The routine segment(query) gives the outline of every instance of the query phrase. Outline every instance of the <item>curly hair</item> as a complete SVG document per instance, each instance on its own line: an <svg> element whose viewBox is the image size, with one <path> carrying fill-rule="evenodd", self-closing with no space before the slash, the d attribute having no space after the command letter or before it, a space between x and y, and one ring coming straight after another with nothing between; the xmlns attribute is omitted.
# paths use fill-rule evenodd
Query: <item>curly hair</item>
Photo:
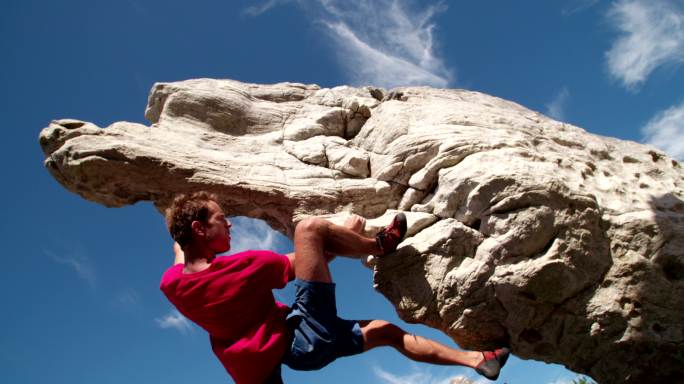
<svg viewBox="0 0 684 384"><path fill-rule="evenodd" d="M192 239L192 233L191 222L196 221L206 223L208 219L209 208L208 203L211 201L218 202L218 195L204 191L199 191L191 194L180 194L175 197L170 207L166 209L165 216L167 227L172 238L182 247L190 243Z"/></svg>

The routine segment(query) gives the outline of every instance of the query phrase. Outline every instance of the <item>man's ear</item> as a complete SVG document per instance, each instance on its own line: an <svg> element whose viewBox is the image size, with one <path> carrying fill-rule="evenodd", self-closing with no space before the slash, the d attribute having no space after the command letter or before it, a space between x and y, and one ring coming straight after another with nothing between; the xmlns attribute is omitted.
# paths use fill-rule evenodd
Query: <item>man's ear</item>
<svg viewBox="0 0 684 384"><path fill-rule="evenodd" d="M203 224L201 222L197 221L193 221L191 224L191 228L193 233L199 236L204 236L205 234L205 228Z"/></svg>

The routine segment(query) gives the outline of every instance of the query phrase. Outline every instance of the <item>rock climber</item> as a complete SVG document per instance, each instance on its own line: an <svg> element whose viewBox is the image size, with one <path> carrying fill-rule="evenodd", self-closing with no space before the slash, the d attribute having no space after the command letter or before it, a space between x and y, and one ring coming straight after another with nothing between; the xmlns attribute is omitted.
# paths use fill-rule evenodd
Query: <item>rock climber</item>
<svg viewBox="0 0 684 384"><path fill-rule="evenodd" d="M174 242L175 264L163 274L160 288L179 312L209 332L211 349L237 384L266 383L282 383L280 367L284 364L295 370L319 370L339 357L358 354L377 347L390 346L414 361L446 365L460 365L474 368L478 373L491 380L496 380L511 351L505 348L482 352L458 350L428 339L408 333L395 325L383 320L344 320L337 315L334 285L328 264L335 255L354 257L377 255L381 257L394 252L406 233L406 217L401 213L373 238L364 236L365 219L356 215L350 216L342 226L315 217L304 219L296 226L294 236L294 253L282 255L266 250L253 250L222 257L215 256L230 250L230 223L219 205L217 196L203 191L176 196L166 213L166 222ZM296 291L294 303L289 307L275 300L271 289L282 288L293 279Z"/></svg>

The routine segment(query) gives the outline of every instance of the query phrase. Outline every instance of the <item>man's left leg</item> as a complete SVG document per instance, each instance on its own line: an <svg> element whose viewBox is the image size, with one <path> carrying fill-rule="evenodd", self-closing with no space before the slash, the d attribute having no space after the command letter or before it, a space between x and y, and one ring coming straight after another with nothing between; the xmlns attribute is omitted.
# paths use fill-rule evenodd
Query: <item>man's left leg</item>
<svg viewBox="0 0 684 384"><path fill-rule="evenodd" d="M296 297L287 321L294 333L293 342L283 362L294 369L319 369L339 357L363 352L363 335L360 326L357 322L341 319L337 315L334 284L328 266L330 259L325 253L330 253L354 257L371 254L380 255L394 251L406 232L406 217L400 213L394 219L376 238L370 238L362 235L365 219L355 216L343 226L336 225L320 218L313 217L304 220L296 227L294 236L295 250L293 263L296 277Z"/></svg>
<svg viewBox="0 0 684 384"><path fill-rule="evenodd" d="M358 232L345 226L336 225L324 219L313 217L304 220L297 225L294 236L294 245L295 249L294 264L295 274L298 279L307 281L332 282L332 278L329 271L328 266L330 259L326 254L327 253L357 258L363 255L380 255L382 251L375 239L364 236Z"/></svg>
<svg viewBox="0 0 684 384"><path fill-rule="evenodd" d="M293 334L293 340L283 362L294 369L304 370L319 369L334 360L340 324L344 324L337 316L334 284L328 266L329 258L326 252L344 255L378 254L380 249L375 239L366 237L348 227L336 225L320 218L311 217L300 222L295 229L294 240L295 250L293 262L296 279L295 301L287 318L287 322ZM357 349L361 349L362 341L360 330L357 324L356 331Z"/></svg>

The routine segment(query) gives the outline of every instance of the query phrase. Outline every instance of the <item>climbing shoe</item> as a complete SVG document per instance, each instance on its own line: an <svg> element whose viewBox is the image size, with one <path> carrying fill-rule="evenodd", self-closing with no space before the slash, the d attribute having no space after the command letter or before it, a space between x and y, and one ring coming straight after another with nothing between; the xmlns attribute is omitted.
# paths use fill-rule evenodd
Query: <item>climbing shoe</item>
<svg viewBox="0 0 684 384"><path fill-rule="evenodd" d="M376 234L376 241L383 255L386 255L395 251L400 242L403 240L407 230L407 223L405 213L398 213L394 218L390 225L384 228Z"/></svg>
<svg viewBox="0 0 684 384"><path fill-rule="evenodd" d="M510 354L510 350L507 348L501 348L494 351L486 351L482 352L483 356L483 360L475 368L476 372L490 380L496 380L498 377L501 369L505 364Z"/></svg>

